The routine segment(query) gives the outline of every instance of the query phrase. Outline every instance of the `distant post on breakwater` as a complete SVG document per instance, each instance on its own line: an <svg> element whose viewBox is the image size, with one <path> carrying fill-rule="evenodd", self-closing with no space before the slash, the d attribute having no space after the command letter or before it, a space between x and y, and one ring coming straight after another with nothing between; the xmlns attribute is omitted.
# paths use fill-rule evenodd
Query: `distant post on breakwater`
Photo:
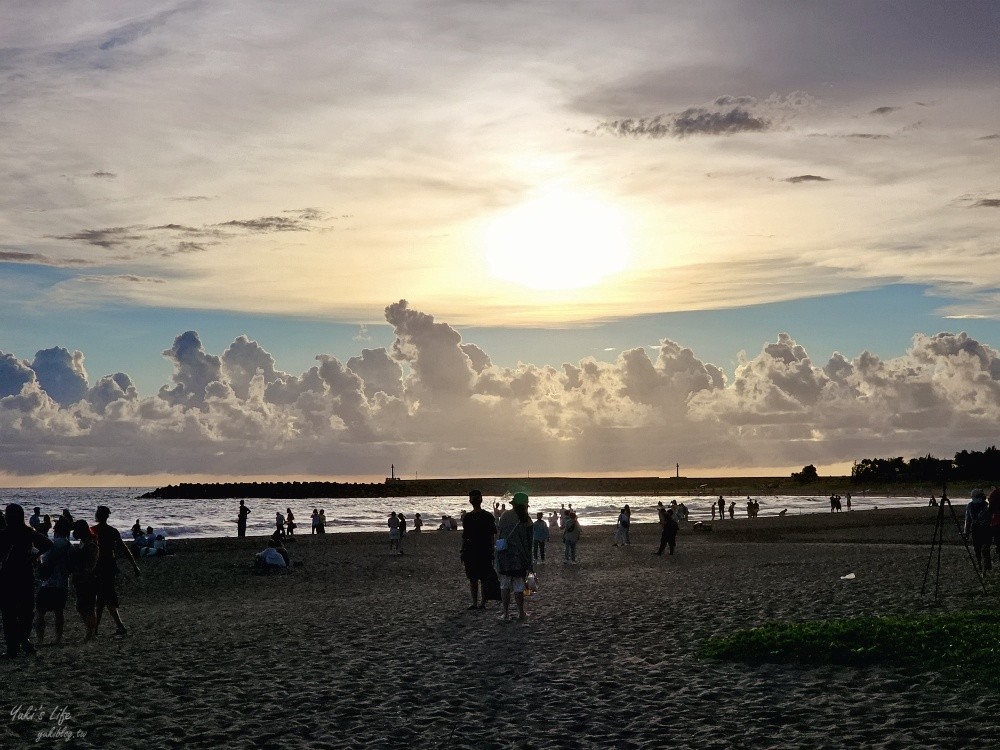
<svg viewBox="0 0 1000 750"><path fill-rule="evenodd" d="M679 463L677 463L676 466L676 478L680 479L679 468Z"/></svg>
<svg viewBox="0 0 1000 750"><path fill-rule="evenodd" d="M391 464L391 474L390 479L394 481L395 479L394 468L394 464Z"/></svg>

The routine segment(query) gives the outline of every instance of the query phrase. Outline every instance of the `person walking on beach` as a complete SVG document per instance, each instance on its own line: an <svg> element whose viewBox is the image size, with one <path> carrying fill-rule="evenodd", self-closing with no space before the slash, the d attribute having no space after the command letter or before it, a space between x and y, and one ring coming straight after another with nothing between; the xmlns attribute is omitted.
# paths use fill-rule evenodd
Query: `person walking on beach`
<svg viewBox="0 0 1000 750"><path fill-rule="evenodd" d="M392 511L388 517L387 524L389 531L389 547L391 553L399 550L399 539L400 535L399 528L399 520L395 511Z"/></svg>
<svg viewBox="0 0 1000 750"><path fill-rule="evenodd" d="M626 532L628 524L628 520L624 506L620 511L616 524L616 528L613 542L613 546L624 546L626 543Z"/></svg>
<svg viewBox="0 0 1000 750"><path fill-rule="evenodd" d="M718 506L719 520L724 520L725 516L725 504L724 497L720 494L718 501Z"/></svg>
<svg viewBox="0 0 1000 750"><path fill-rule="evenodd" d="M470 584L471 604L469 609L485 608L488 599L500 600L500 589L494 566L494 543L497 531L496 521L492 514L482 508L482 493L478 490L471 490L469 494L469 503L473 506L473 510L462 515L462 542L460 552L460 558L464 565L466 575ZM482 596L480 604L480 586L482 590Z"/></svg>
<svg viewBox="0 0 1000 750"><path fill-rule="evenodd" d="M5 527L0 533L0 609L6 645L6 659L13 659L22 649L26 656L33 654L35 650L29 640L34 612L34 576L32 564L36 552L47 552L53 545L52 541L26 525L23 507L13 503L7 505L4 512Z"/></svg>
<svg viewBox="0 0 1000 750"><path fill-rule="evenodd" d="M71 550L71 566L72 580L76 596L77 610L85 625L86 631L85 641L89 641L96 637L96 582L95 573L99 552L96 538L85 520L79 519L73 523L72 536L80 542L79 546Z"/></svg>
<svg viewBox="0 0 1000 750"><path fill-rule="evenodd" d="M53 533L53 547L43 556L39 571L42 585L38 590L35 601L37 614L35 627L38 643L43 643L46 626L45 617L46 612L53 612L55 625L55 645L61 645L64 628L64 612L67 599L70 564L69 555L71 547L69 537L72 529L61 516L55 523Z"/></svg>
<svg viewBox="0 0 1000 750"><path fill-rule="evenodd" d="M99 553L95 569L96 601L96 626L99 626L104 609L108 610L116 624L117 628L115 635L126 635L127 632L119 612L119 597L115 587L115 581L118 571L116 557L123 557L129 561L137 577L142 574L130 551L123 541L119 531L107 523L112 511L106 506L98 506L95 515L97 523L91 530L96 535Z"/></svg>
<svg viewBox="0 0 1000 750"><path fill-rule="evenodd" d="M631 509L629 504L625 504L624 508L625 520L624 536L625 538L625 545L630 547L630 535L631 513Z"/></svg>
<svg viewBox="0 0 1000 750"><path fill-rule="evenodd" d="M574 511L568 511L566 523L563 534L564 548L564 564L576 564L576 550L582 531L577 515Z"/></svg>
<svg viewBox="0 0 1000 750"><path fill-rule="evenodd" d="M288 536L293 536L296 525L294 521L294 516L291 508L286 508L286 532Z"/></svg>
<svg viewBox="0 0 1000 750"><path fill-rule="evenodd" d="M533 535L532 554L534 563L544 563L545 559L545 546L546 542L550 537L549 529L544 520L544 514L541 512L537 512L537 519L533 524Z"/></svg>
<svg viewBox="0 0 1000 750"><path fill-rule="evenodd" d="M275 519L276 529L275 536L285 536L285 516L279 511L277 511Z"/></svg>
<svg viewBox="0 0 1000 750"><path fill-rule="evenodd" d="M498 524L498 536L496 566L499 577L503 609L500 619L504 621L509 620L509 611L512 593L518 609L518 618L521 622L527 618L525 607L525 580L529 572L533 572L532 551L532 523L528 510L529 499L526 493L518 492L512 497L512 508L503 513Z"/></svg>
<svg viewBox="0 0 1000 750"><path fill-rule="evenodd" d="M245 538L246 534L247 517L251 511L247 508L243 499L241 499L239 503L237 526L238 538Z"/></svg>
<svg viewBox="0 0 1000 750"><path fill-rule="evenodd" d="M675 551L676 536L679 526L674 516L674 511L672 508L663 511L660 515L661 533L661 537L658 551L653 553L661 557L665 549L669 546L669 555L673 555Z"/></svg>
<svg viewBox="0 0 1000 750"><path fill-rule="evenodd" d="M972 541L976 562L986 571L991 571L992 563L989 549L992 535L991 522L991 512L987 500L985 491L981 489L974 489L971 494L971 498L966 507L964 532L967 538Z"/></svg>

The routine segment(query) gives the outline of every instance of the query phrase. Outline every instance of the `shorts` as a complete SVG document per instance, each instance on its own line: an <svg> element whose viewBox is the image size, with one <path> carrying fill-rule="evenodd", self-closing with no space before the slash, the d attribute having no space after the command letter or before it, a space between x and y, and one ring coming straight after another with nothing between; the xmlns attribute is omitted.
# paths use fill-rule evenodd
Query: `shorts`
<svg viewBox="0 0 1000 750"><path fill-rule="evenodd" d="M96 613L96 587L91 583L76 583L75 588L77 601L76 606L77 612L84 616Z"/></svg>
<svg viewBox="0 0 1000 750"><path fill-rule="evenodd" d="M118 608L119 604L119 600L117 592L115 588L115 579L114 575L106 575L102 576L98 576L95 582L95 586L96 602L97 606L105 606Z"/></svg>
<svg viewBox="0 0 1000 750"><path fill-rule="evenodd" d="M50 612L60 612L64 610L66 604L68 591L67 588L62 588L54 586L44 586L37 591L36 598L36 608L39 613Z"/></svg>
<svg viewBox="0 0 1000 750"><path fill-rule="evenodd" d="M525 592L525 580L524 576L513 576L500 574L499 576L500 586L501 590L511 590L516 594Z"/></svg>

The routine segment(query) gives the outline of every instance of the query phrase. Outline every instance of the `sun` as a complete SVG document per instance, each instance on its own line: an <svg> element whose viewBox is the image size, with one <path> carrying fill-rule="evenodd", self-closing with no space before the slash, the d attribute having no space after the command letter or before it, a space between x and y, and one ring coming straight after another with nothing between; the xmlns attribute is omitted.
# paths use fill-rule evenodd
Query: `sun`
<svg viewBox="0 0 1000 750"><path fill-rule="evenodd" d="M492 275L498 279L541 290L576 289L595 285L628 266L628 230L624 212L601 198L577 190L553 189L541 193L494 218L485 229L486 258Z"/></svg>

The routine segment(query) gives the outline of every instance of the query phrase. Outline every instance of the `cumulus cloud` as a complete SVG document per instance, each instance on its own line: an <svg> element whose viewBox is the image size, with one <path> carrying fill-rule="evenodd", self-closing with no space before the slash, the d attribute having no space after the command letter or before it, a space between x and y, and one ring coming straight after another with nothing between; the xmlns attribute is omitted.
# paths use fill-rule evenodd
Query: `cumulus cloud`
<svg viewBox="0 0 1000 750"><path fill-rule="evenodd" d="M587 359L558 368L521 363L514 367L497 367L479 346L463 340L459 330L400 300L384 310L396 336L390 349L365 349L345 363L325 353L301 376L278 371L271 353L247 336L240 336L219 356L207 351L196 331L183 332L163 354L175 364L171 383L152 396L140 396L126 373L107 374L88 389L82 354L56 347L38 352L32 365L0 352L0 431L5 437L0 469L11 472L209 473L221 476L269 473L294 476L379 473L389 462L418 467L425 474L513 473L529 466L541 472L645 471L663 475L665 465L753 467L848 461L871 455L936 452L941 454L993 440L1000 415L1000 353L963 333L917 334L906 354L886 361L866 351L851 359L837 352L818 362L789 333L781 333L754 356L741 355L732 378L679 343L664 337L651 355L646 347L622 351L614 361Z"/></svg>
<svg viewBox="0 0 1000 750"><path fill-rule="evenodd" d="M61 347L54 347L37 352L31 366L36 374L40 386L52 399L63 406L75 403L85 397L88 387L88 376L83 364L84 356L80 351L71 352Z"/></svg>

